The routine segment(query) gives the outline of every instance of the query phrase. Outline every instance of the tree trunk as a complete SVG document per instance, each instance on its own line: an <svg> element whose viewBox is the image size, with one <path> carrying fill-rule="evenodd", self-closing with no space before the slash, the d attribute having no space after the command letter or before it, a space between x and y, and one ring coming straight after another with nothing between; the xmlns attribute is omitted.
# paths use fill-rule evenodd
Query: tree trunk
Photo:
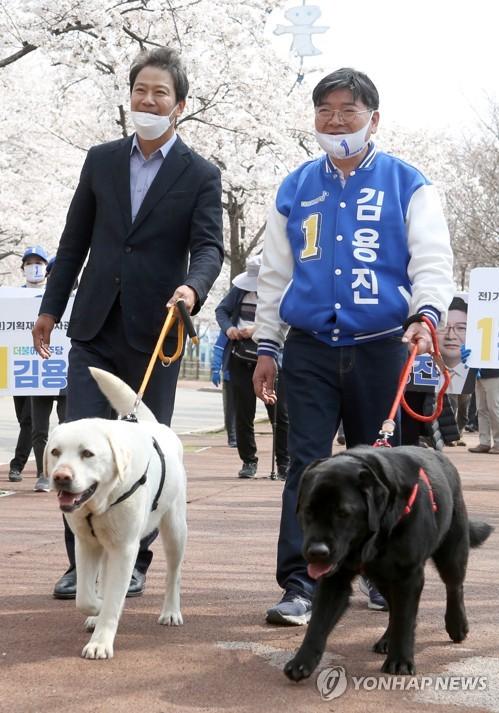
<svg viewBox="0 0 499 713"><path fill-rule="evenodd" d="M233 278L245 270L246 260L246 255L242 243L241 236L242 221L244 217L243 206L239 204L237 198L232 191L228 191L227 196L227 202L225 206L229 220L229 233L230 255L231 265L230 278L231 284Z"/></svg>

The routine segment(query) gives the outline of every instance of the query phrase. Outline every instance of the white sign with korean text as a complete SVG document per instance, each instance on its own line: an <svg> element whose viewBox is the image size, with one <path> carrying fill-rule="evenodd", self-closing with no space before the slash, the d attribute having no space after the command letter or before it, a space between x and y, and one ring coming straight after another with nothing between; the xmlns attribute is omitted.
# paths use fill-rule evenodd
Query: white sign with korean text
<svg viewBox="0 0 499 713"><path fill-rule="evenodd" d="M69 318L73 304L73 297L69 300L67 308L61 320L55 327L51 336L51 348L52 356L43 361L34 350L31 331L39 311L41 295L38 291L18 288L3 288L0 292L0 396L11 395L57 395L67 384L67 369L70 341L66 334Z"/></svg>
<svg viewBox="0 0 499 713"><path fill-rule="evenodd" d="M466 347L472 350L467 363L472 368L499 368L499 268L476 268L471 271L470 276L466 341Z"/></svg>

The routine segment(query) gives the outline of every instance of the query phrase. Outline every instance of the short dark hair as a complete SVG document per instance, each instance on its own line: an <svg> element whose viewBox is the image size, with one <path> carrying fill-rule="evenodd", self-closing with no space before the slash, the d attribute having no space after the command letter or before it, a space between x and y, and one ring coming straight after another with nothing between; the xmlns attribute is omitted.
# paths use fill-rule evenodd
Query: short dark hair
<svg viewBox="0 0 499 713"><path fill-rule="evenodd" d="M329 92L341 89L347 89L351 90L355 102L359 97L368 109L375 110L379 109L379 94L374 84L367 75L351 68L341 68L325 76L316 86L313 91L312 97L314 106L318 106Z"/></svg>
<svg viewBox="0 0 499 713"><path fill-rule="evenodd" d="M463 298L459 297L454 297L451 302L450 306L449 307L449 311L452 310L456 310L461 311L467 313L468 311L468 306L466 302Z"/></svg>
<svg viewBox="0 0 499 713"><path fill-rule="evenodd" d="M142 51L133 61L130 69L129 78L130 91L132 91L138 74L143 69L148 66L156 67L168 71L172 77L177 101L182 101L186 99L189 88L189 84L186 72L178 52L166 46L147 51Z"/></svg>

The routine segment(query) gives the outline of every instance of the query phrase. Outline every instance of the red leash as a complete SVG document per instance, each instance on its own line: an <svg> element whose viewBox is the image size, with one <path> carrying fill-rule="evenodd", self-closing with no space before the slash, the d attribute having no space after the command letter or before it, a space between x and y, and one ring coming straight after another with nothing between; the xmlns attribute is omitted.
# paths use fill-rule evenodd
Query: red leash
<svg viewBox="0 0 499 713"><path fill-rule="evenodd" d="M415 359L417 354L417 345L413 346L410 354L402 370L396 395L388 417L383 423L379 433L381 438L377 439L373 445L375 447L392 447L387 439L392 436L395 429L395 416L400 404L411 417L422 422L431 422L437 419L441 414L443 407L443 398L450 382L450 374L444 363L440 353L436 331L434 325L426 316L422 315L420 321L426 323L430 330L432 340L433 350L432 356L440 371L443 376L444 380L442 387L438 392L435 410L431 415L425 416L414 411L407 403L404 396L404 391Z"/></svg>

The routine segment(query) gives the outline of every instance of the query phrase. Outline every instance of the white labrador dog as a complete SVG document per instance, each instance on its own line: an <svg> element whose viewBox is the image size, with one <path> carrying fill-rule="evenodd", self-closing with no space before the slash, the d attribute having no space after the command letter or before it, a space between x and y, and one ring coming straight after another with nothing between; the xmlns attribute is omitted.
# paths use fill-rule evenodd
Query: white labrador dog
<svg viewBox="0 0 499 713"><path fill-rule="evenodd" d="M50 475L52 486L58 493L59 505L75 535L77 582L76 607L88 616L85 629L93 632L91 639L83 649L82 656L90 659L112 658L116 631L138 551L140 539L159 526L167 561L166 593L158 623L165 625L179 625L183 623L180 607L180 573L186 538L186 487L182 444L171 429L158 423L148 408L140 403L137 414L138 422L114 421L96 418L80 420L59 425L51 432L45 451L45 472ZM118 414L128 414L132 409L137 395L113 374L91 367L92 376Z"/></svg>

